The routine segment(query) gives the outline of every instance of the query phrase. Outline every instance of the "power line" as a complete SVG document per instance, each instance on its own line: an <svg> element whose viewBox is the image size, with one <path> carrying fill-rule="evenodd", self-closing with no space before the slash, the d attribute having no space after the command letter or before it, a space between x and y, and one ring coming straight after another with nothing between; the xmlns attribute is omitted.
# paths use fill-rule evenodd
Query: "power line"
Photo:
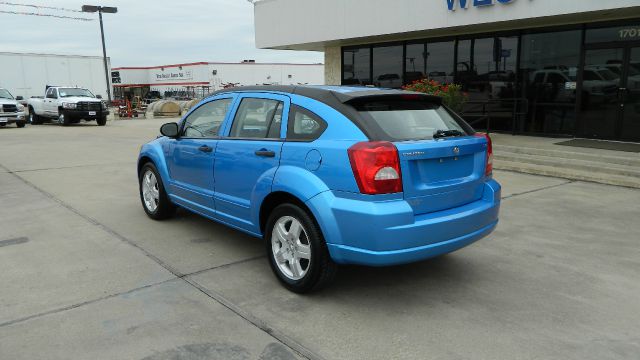
<svg viewBox="0 0 640 360"><path fill-rule="evenodd" d="M46 6L37 5L29 4L14 3L10 2L0 1L0 5L6 5L15 6L28 7L40 9L45 9L61 11L76 12L81 12L83 11L79 10L65 8Z"/></svg>
<svg viewBox="0 0 640 360"><path fill-rule="evenodd" d="M61 15L45 14L29 12L9 11L0 10L0 13L2 13L20 15L33 16L50 17L64 19L68 19L82 21L94 21L94 19L78 17L65 16Z"/></svg>

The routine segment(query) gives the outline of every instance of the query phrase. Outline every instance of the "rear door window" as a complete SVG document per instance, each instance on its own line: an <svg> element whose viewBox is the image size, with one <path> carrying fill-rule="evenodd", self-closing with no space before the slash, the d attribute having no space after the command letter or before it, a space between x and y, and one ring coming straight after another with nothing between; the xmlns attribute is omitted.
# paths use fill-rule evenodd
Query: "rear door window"
<svg viewBox="0 0 640 360"><path fill-rule="evenodd" d="M270 99L248 98L243 98L236 113L231 129L229 137L249 139L261 139L266 138L279 139L282 120L282 115L285 104L281 101Z"/></svg>
<svg viewBox="0 0 640 360"><path fill-rule="evenodd" d="M432 139L437 132L446 132L460 136L465 136L473 133L473 129L439 103L435 101L418 97L414 99L396 96L378 99L374 97L354 100L348 103L353 106L362 118L362 126L374 134L375 140L394 141L402 141Z"/></svg>

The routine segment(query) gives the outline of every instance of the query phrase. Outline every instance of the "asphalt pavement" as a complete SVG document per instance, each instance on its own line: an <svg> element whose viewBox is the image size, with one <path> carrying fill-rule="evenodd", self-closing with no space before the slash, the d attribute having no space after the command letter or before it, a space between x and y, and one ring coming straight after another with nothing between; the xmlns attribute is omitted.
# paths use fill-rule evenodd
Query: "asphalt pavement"
<svg viewBox="0 0 640 360"><path fill-rule="evenodd" d="M437 259L392 268L342 267L334 284L321 292L302 296L285 291L271 273L261 241L182 210L169 221L157 222L146 217L138 198L135 160L141 144L156 137L160 125L168 119L110 120L105 128L86 123L68 127L53 125L0 128L0 359L485 359L639 359L640 346L640 190L556 178L497 171L493 176L504 185L500 224L492 235L465 249Z"/></svg>

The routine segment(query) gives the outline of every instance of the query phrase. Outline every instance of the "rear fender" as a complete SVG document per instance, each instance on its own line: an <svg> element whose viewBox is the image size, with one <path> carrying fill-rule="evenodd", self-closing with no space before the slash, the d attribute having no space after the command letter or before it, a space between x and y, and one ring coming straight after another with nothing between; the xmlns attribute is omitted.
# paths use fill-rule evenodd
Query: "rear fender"
<svg viewBox="0 0 640 360"><path fill-rule="evenodd" d="M262 177L256 186L252 198L252 208L251 210L252 222L258 226L259 233L260 215L260 208L265 198L272 192L283 192L291 194L301 201L306 203L310 199L320 193L330 190L325 183L313 173L309 171L296 166L280 166L277 170L269 187L262 185ZM316 213L312 210L314 217L318 218Z"/></svg>

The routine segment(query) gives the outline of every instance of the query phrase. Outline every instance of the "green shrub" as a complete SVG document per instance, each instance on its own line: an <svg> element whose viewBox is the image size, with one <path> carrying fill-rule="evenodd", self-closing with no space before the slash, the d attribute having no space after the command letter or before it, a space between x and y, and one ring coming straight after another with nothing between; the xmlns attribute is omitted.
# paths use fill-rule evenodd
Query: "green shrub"
<svg viewBox="0 0 640 360"><path fill-rule="evenodd" d="M462 89L461 85L453 84L442 84L434 80L424 79L417 80L410 84L404 86L402 89L412 91L419 92L431 95L442 97L444 104L456 112L460 112L464 104L467 100L468 96Z"/></svg>

